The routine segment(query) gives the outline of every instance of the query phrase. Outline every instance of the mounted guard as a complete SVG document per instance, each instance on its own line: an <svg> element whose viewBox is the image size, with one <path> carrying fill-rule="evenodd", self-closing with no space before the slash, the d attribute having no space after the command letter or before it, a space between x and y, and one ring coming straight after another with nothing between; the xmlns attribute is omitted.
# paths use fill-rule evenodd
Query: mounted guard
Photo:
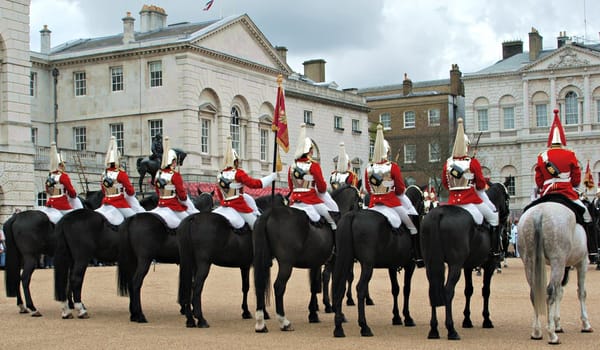
<svg viewBox="0 0 600 350"><path fill-rule="evenodd" d="M461 207L469 212L473 217L476 224L481 225L484 218L491 227L489 231L491 236L491 253L498 258L500 255L501 247L498 212L485 193L487 184L482 172L481 165L477 159L468 155L469 140L464 133L463 119L459 117L452 157L448 158L442 172L442 181L445 188L449 190L449 195L448 204Z"/></svg>
<svg viewBox="0 0 600 350"><path fill-rule="evenodd" d="M276 177L276 173L272 173L260 179L256 179L249 176L240 166L240 159L238 154L232 147L232 141L231 137L227 137L225 148L223 168L217 177L217 181L218 188L217 195L220 201L221 206L212 211L227 218L231 224L236 229L241 229L246 222L251 230L254 228L254 224L260 213L254 198L244 192L244 186L251 188L264 188L272 184Z"/></svg>
<svg viewBox="0 0 600 350"><path fill-rule="evenodd" d="M161 169L157 172L154 183L159 199L157 207L151 211L164 219L168 227L172 229L176 228L183 219L191 214L199 212L194 206L186 192L183 179L177 168L179 160L176 151L170 148L169 136L165 136L163 143L163 149L166 150L162 158Z"/></svg>
<svg viewBox="0 0 600 350"><path fill-rule="evenodd" d="M50 149L50 171L45 182L45 189L48 196L46 207L40 207L39 209L47 214L51 222L57 223L63 215L75 209L83 208L82 202L78 199L77 194L72 184L69 176L65 170L65 163L64 158L57 150L56 142L52 142Z"/></svg>
<svg viewBox="0 0 600 350"><path fill-rule="evenodd" d="M330 180L330 184L333 190L337 189L344 185L352 186L358 189L358 176L352 170L349 157L345 150L344 142L339 143L339 152L337 164L336 169L331 173Z"/></svg>
<svg viewBox="0 0 600 350"><path fill-rule="evenodd" d="M107 218L112 225L119 225L127 218L137 213L146 211L141 206L135 196L135 191L125 170L120 167L120 156L115 137L111 136L105 160L105 164L107 167L101 177L101 188L104 195L102 202L102 206L95 210Z"/></svg>
<svg viewBox="0 0 600 350"><path fill-rule="evenodd" d="M288 184L291 191L290 202L290 206L299 209L304 210L313 222L318 221L320 216L326 220L334 231L338 228L329 211L335 212L339 212L338 206L327 191L327 186L319 163L312 159L313 150L314 148L312 140L306 136L306 125L302 124L300 130L297 147L294 155L295 160L290 166L288 172Z"/></svg>

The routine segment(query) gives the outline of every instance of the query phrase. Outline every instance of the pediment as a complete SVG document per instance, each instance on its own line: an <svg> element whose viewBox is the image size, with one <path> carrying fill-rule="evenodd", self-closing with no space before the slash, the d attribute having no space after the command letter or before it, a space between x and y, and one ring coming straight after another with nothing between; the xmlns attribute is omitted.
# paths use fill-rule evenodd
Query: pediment
<svg viewBox="0 0 600 350"><path fill-rule="evenodd" d="M595 51L572 45L566 45L556 50L551 54L539 60L524 68L523 71L553 70L560 69L565 69L582 67L594 65L600 65L600 52Z"/></svg>
<svg viewBox="0 0 600 350"><path fill-rule="evenodd" d="M243 15L231 20L224 20L217 23L217 25L207 32L203 32L191 40L192 44L200 46L209 50L254 63L278 70L283 70L291 73L291 68L281 58L277 52L247 15Z"/></svg>

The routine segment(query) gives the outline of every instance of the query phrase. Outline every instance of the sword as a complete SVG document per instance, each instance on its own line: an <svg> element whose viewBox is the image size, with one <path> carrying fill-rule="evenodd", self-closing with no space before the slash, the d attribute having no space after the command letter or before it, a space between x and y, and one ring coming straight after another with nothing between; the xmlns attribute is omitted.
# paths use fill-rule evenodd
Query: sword
<svg viewBox="0 0 600 350"><path fill-rule="evenodd" d="M480 132L478 136L474 146L473 149L473 156L470 158L475 158L477 154L479 141L482 134L482 132Z"/></svg>

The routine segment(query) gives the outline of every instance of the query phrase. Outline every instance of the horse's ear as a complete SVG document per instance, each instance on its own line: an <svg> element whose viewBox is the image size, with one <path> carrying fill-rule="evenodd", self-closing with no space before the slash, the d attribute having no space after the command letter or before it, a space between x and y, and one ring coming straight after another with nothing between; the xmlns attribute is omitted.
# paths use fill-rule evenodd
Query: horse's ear
<svg viewBox="0 0 600 350"><path fill-rule="evenodd" d="M200 188L199 186L197 189L197 195L199 196L203 193L201 189Z"/></svg>

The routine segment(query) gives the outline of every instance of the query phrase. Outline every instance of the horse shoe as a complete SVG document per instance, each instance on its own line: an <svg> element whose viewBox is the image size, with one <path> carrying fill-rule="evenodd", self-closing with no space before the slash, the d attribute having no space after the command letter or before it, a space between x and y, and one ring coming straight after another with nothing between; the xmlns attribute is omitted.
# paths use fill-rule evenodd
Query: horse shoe
<svg viewBox="0 0 600 350"><path fill-rule="evenodd" d="M31 317L40 317L43 315L37 310L31 314Z"/></svg>

